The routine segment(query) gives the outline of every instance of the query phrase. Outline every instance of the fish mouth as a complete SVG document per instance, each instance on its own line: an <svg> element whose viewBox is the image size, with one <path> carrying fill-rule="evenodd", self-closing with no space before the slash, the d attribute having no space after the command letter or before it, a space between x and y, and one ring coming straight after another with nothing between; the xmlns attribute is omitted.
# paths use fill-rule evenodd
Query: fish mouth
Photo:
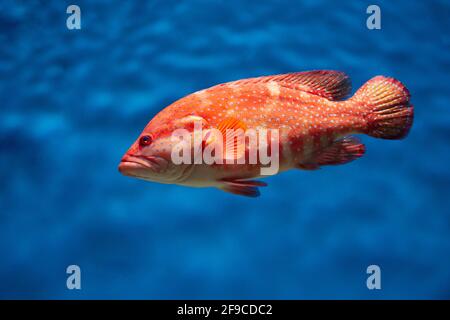
<svg viewBox="0 0 450 320"><path fill-rule="evenodd" d="M129 155L127 154L123 156L118 167L119 172L127 176L140 177L144 177L149 170L153 173L161 173L167 166L167 160L161 157L151 156L143 156Z"/></svg>

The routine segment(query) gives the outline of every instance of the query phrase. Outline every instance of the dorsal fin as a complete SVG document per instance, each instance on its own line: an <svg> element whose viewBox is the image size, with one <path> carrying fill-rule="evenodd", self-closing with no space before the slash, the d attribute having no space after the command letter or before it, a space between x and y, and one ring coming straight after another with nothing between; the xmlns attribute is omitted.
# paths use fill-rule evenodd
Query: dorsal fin
<svg viewBox="0 0 450 320"><path fill-rule="evenodd" d="M310 71L258 77L254 78L244 79L228 83L228 84L241 85L248 84L265 83L273 81L284 87L303 91L323 97L332 100L342 100L351 93L351 82L349 77L344 73L339 71L325 70L318 70L316 71Z"/></svg>

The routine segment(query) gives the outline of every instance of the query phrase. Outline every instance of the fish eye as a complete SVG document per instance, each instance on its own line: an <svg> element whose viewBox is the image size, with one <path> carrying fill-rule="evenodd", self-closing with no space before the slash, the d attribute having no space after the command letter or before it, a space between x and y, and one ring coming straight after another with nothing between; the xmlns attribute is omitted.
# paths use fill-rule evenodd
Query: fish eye
<svg viewBox="0 0 450 320"><path fill-rule="evenodd" d="M151 144L153 140L151 136L149 135L144 135L146 136L142 136L139 141L140 146L143 147L147 146Z"/></svg>

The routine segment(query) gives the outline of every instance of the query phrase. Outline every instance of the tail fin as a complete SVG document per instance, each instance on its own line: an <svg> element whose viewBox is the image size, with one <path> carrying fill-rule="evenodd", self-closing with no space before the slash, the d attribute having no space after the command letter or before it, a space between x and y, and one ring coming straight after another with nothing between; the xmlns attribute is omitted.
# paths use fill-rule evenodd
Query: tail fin
<svg viewBox="0 0 450 320"><path fill-rule="evenodd" d="M366 116L367 122L367 129L366 133L371 136L384 139L402 139L408 134L413 122L413 107L410 103L410 95L408 90L402 83L395 79L382 76L377 76L365 83L355 94L351 99L359 103L366 108L368 112Z"/></svg>

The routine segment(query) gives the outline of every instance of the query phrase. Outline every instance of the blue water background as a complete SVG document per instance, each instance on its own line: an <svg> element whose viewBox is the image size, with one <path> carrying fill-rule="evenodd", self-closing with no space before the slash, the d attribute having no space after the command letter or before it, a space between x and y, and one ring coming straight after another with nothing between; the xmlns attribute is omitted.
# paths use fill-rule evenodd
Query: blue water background
<svg viewBox="0 0 450 320"><path fill-rule="evenodd" d="M450 75L450 1L375 1L382 9L382 30L366 29L366 9L373 1L76 1L82 12L82 30L66 29L66 8L73 1L2 1L0 5L0 298L350 298L450 298ZM416 112L414 125L407 140L391 141L362 137L368 153L356 162L312 172L294 170L266 179L269 185L258 199L247 199L218 191L149 183L121 176L116 169L119 159L147 123L159 110L186 94L222 82L253 76L308 70L312 69L337 69L350 74L355 90L371 77L381 74L398 78L410 89ZM66 266L77 263L82 269L82 290L66 289ZM375 263L382 269L382 290L369 291L366 286L366 268Z"/></svg>

